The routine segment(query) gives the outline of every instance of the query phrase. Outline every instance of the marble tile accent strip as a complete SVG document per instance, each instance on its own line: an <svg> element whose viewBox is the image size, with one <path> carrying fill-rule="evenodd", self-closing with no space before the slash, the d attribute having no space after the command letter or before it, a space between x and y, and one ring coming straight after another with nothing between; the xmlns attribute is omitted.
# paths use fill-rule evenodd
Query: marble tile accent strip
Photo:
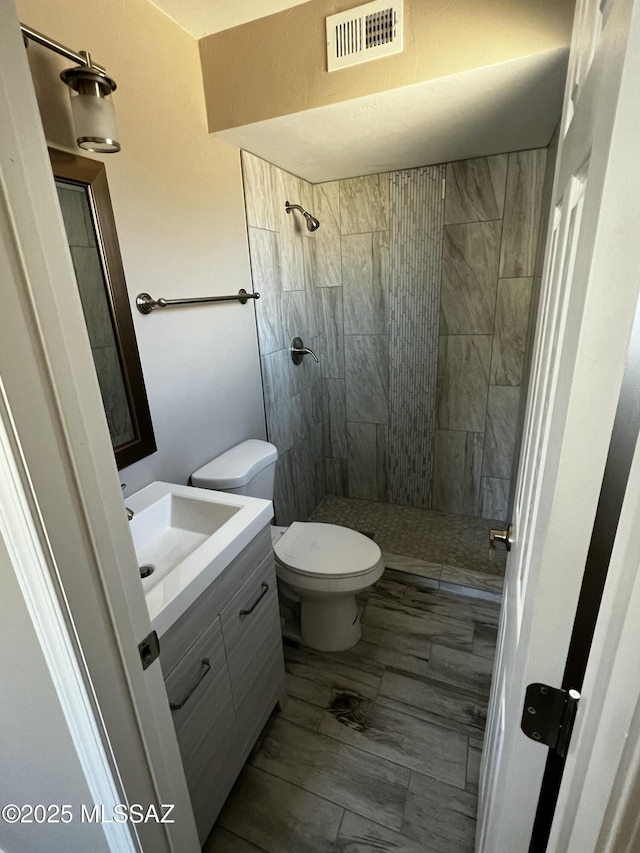
<svg viewBox="0 0 640 853"><path fill-rule="evenodd" d="M340 241L340 215L339 182L335 181L313 185L313 205L312 212L319 220L322 227L315 233L316 259L317 263L316 274L318 287L336 287L342 285Z"/></svg>
<svg viewBox="0 0 640 853"><path fill-rule="evenodd" d="M525 351L529 321L529 311L532 288L532 278L515 278L498 280L494 337L490 375L490 383L496 385L520 385L523 379Z"/></svg>
<svg viewBox="0 0 640 853"><path fill-rule="evenodd" d="M340 181L340 201L341 231L342 235L368 232L388 230L389 212L389 172L347 179Z"/></svg>
<svg viewBox="0 0 640 853"><path fill-rule="evenodd" d="M537 149L509 154L500 271L500 278L528 277L534 274L538 230L540 221L542 194L545 173L546 149Z"/></svg>
<svg viewBox="0 0 640 853"><path fill-rule="evenodd" d="M388 332L389 251L388 246L388 232L373 232L375 233L347 235L341 239L345 335L357 334L366 335L384 334Z"/></svg>
<svg viewBox="0 0 640 853"><path fill-rule="evenodd" d="M494 156L477 158L447 164L446 183L445 224L501 219L503 216L508 154L502 154Z"/></svg>
<svg viewBox="0 0 640 853"><path fill-rule="evenodd" d="M480 433L484 431L488 392L492 337L483 335L451 335L440 337L439 348L437 418L438 429L461 430Z"/></svg>
<svg viewBox="0 0 640 853"><path fill-rule="evenodd" d="M483 469L483 475L487 477L510 478L512 473L513 457L516 434L520 388L512 386L495 386L491 385L489 391Z"/></svg>
<svg viewBox="0 0 640 853"><path fill-rule="evenodd" d="M444 226L443 266L440 333L453 335L472 334L489 335L493 334L502 224L501 220Z"/></svg>
<svg viewBox="0 0 640 853"><path fill-rule="evenodd" d="M346 403L348 420L367 423L387 424L388 418L389 348L388 335L345 335Z"/></svg>
<svg viewBox="0 0 640 853"><path fill-rule="evenodd" d="M299 850L321 853L326 853L337 836L343 813L343 808L248 764L244 769L225 804L218 821L220 826L271 853ZM247 803L251 803L251 821L246 820Z"/></svg>
<svg viewBox="0 0 640 853"><path fill-rule="evenodd" d="M445 166L435 166L394 172L390 176L390 257L389 406L389 479L390 499L395 503L427 508L431 505L435 417L435 399L437 375L439 314L444 202L442 195Z"/></svg>
<svg viewBox="0 0 640 853"><path fill-rule="evenodd" d="M392 829L400 830L410 771L381 757L371 755L327 736L301 728L281 719L275 719L259 753L253 759L254 765L303 789L379 822Z"/></svg>

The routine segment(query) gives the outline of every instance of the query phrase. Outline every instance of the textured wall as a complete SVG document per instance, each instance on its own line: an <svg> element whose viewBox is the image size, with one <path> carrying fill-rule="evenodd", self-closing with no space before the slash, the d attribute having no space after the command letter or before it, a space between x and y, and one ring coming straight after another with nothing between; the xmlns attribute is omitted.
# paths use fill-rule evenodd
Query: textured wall
<svg viewBox="0 0 640 853"><path fill-rule="evenodd" d="M251 155L243 154L254 286L264 295L257 306L268 434L280 450L276 498L276 516L282 524L305 515L325 493L504 519L511 481L546 151L538 150L344 180L312 186ZM319 218L322 227L312 235L284 212L284 201L297 201ZM321 359L318 367L307 358L301 368L291 366L288 349L293 334L300 334Z"/></svg>

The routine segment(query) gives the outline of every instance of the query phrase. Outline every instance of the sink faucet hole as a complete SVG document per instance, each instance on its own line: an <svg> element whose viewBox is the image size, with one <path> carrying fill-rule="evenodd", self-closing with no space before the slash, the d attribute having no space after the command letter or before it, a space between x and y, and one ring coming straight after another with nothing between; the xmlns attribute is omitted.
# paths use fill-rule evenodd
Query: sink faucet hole
<svg viewBox="0 0 640 853"><path fill-rule="evenodd" d="M146 578L150 576L155 570L155 565L147 564L142 566L139 568L141 578Z"/></svg>

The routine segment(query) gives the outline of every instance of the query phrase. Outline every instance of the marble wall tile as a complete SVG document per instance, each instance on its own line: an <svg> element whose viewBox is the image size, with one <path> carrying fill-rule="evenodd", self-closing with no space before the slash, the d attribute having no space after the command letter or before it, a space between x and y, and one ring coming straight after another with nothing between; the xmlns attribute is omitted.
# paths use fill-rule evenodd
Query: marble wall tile
<svg viewBox="0 0 640 853"><path fill-rule="evenodd" d="M56 182L56 186L69 246L96 247L94 230L85 188L72 185L61 185Z"/></svg>
<svg viewBox="0 0 640 853"><path fill-rule="evenodd" d="M501 520L506 522L507 518L509 496L511 483L510 479L504 478L487 477L483 476L481 481L479 515L484 518Z"/></svg>
<svg viewBox="0 0 640 853"><path fill-rule="evenodd" d="M513 386L490 386L487 411L485 449L483 467L483 475L487 477L510 478L512 474L513 455L516 435L520 389Z"/></svg>
<svg viewBox="0 0 640 853"><path fill-rule="evenodd" d="M345 367L347 398L347 416L349 421L386 424L388 420L388 384L389 370L388 335L347 335L345 339Z"/></svg>
<svg viewBox="0 0 640 853"><path fill-rule="evenodd" d="M503 214L507 168L507 153L494 156L477 158L447 164L446 181L445 224L502 219Z"/></svg>
<svg viewBox="0 0 640 853"><path fill-rule="evenodd" d="M321 365L323 376L327 378L344 378L345 374L343 303L342 287L338 288L320 288L320 299L323 343Z"/></svg>
<svg viewBox="0 0 640 853"><path fill-rule="evenodd" d="M274 489L274 507L275 523L279 525L290 525L296 518L296 474L293 448L285 452L279 454L276 466Z"/></svg>
<svg viewBox="0 0 640 853"><path fill-rule="evenodd" d="M348 473L348 497L382 501L387 501L388 495L386 464L386 429L383 425L347 422Z"/></svg>
<svg viewBox="0 0 640 853"><path fill-rule="evenodd" d="M342 235L349 234L388 230L389 214L389 173L370 175L340 181L340 201L341 231Z"/></svg>
<svg viewBox="0 0 640 853"><path fill-rule="evenodd" d="M345 380L326 378L323 382L323 407L325 434L324 447L324 456L332 458L347 459L347 445L346 430L347 426L346 407L346 393Z"/></svg>
<svg viewBox="0 0 640 853"><path fill-rule="evenodd" d="M115 338L107 298L100 259L95 248L71 247L71 253L84 316L89 338L92 348L115 346Z"/></svg>
<svg viewBox="0 0 640 853"><path fill-rule="evenodd" d="M441 323L440 330L442 334L493 334L502 223L498 220L444 226L442 290L441 295Z"/></svg>
<svg viewBox="0 0 640 853"><path fill-rule="evenodd" d="M243 770L219 817L219 825L264 850L303 850L312 853L327 853L337 835L343 815L342 808L284 780L247 764ZM251 821L246 820L248 804L251 804Z"/></svg>
<svg viewBox="0 0 640 853"><path fill-rule="evenodd" d="M290 229L279 233L278 239L280 262L281 286L283 291L300 290L305 290L305 270L303 248L304 237L296 234Z"/></svg>
<svg viewBox="0 0 640 853"><path fill-rule="evenodd" d="M133 439L134 433L128 402L122 376L122 370L117 349L115 345L93 349L93 357L112 443L115 447Z"/></svg>
<svg viewBox="0 0 640 853"><path fill-rule="evenodd" d="M342 283L340 243L340 194L339 181L313 185L313 204L312 213L321 223L320 228L314 233L316 252L316 278L318 287L340 287Z"/></svg>
<svg viewBox="0 0 640 853"><path fill-rule="evenodd" d="M342 263L345 334L383 334L388 332L389 290L389 257L387 232L348 235L342 238Z"/></svg>
<svg viewBox="0 0 640 853"><path fill-rule="evenodd" d="M494 337L490 376L490 383L496 385L518 385L522 382L529 321L529 312L532 289L532 278L516 278L514 279L500 279L498 283Z"/></svg>
<svg viewBox="0 0 640 853"><path fill-rule="evenodd" d="M468 335L440 336L439 348L437 408L437 424L440 429L459 430L473 432L484 432L492 341L491 336Z"/></svg>
<svg viewBox="0 0 640 853"><path fill-rule="evenodd" d="M509 154L500 271L500 277L507 278L532 276L534 272L544 179L545 173L546 149L536 149Z"/></svg>
<svg viewBox="0 0 640 853"><path fill-rule="evenodd" d="M482 433L447 430L437 430L435 437L434 468L434 478L432 508L447 512L470 515L477 515L482 468L483 448L484 437Z"/></svg>
<svg viewBox="0 0 640 853"><path fill-rule="evenodd" d="M248 230L253 288L260 293L260 298L256 303L258 336L261 354L267 354L282 349L287 345L282 325L282 293L280 285L280 273L279 254L277 234L271 231L250 227Z"/></svg>
<svg viewBox="0 0 640 853"><path fill-rule="evenodd" d="M348 486L347 459L327 458L325 461L325 490L327 495L342 496L347 496Z"/></svg>
<svg viewBox="0 0 640 853"><path fill-rule="evenodd" d="M308 295L306 291L302 290L297 290L293 291L287 291L282 294L282 316L284 329L285 347L290 346L293 338L297 336L302 338L304 343L309 346L308 342L311 337L309 326L307 320L307 313ZM307 358L303 359L306 363Z"/></svg>
<svg viewBox="0 0 640 853"><path fill-rule="evenodd" d="M289 449L293 446L293 432L291 398L291 388L288 364L289 350L281 350L265 355L261 358L268 440L278 447L279 454Z"/></svg>
<svg viewBox="0 0 640 853"><path fill-rule="evenodd" d="M246 151L241 152L247 222L249 226L276 231L278 230L278 213L276 209L276 170L274 166Z"/></svg>

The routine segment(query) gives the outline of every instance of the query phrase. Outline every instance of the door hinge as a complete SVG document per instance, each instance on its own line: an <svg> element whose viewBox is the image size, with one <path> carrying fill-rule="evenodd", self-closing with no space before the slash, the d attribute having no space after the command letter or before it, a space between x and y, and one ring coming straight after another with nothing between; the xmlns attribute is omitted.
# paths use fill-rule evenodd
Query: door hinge
<svg viewBox="0 0 640 853"><path fill-rule="evenodd" d="M155 630L154 630L138 644L138 648L143 670L145 670L159 657L160 649L159 639Z"/></svg>
<svg viewBox="0 0 640 853"><path fill-rule="evenodd" d="M528 737L547 746L561 757L565 759L581 693L575 690L565 690L534 682L526 688L524 707L521 723L521 729Z"/></svg>

